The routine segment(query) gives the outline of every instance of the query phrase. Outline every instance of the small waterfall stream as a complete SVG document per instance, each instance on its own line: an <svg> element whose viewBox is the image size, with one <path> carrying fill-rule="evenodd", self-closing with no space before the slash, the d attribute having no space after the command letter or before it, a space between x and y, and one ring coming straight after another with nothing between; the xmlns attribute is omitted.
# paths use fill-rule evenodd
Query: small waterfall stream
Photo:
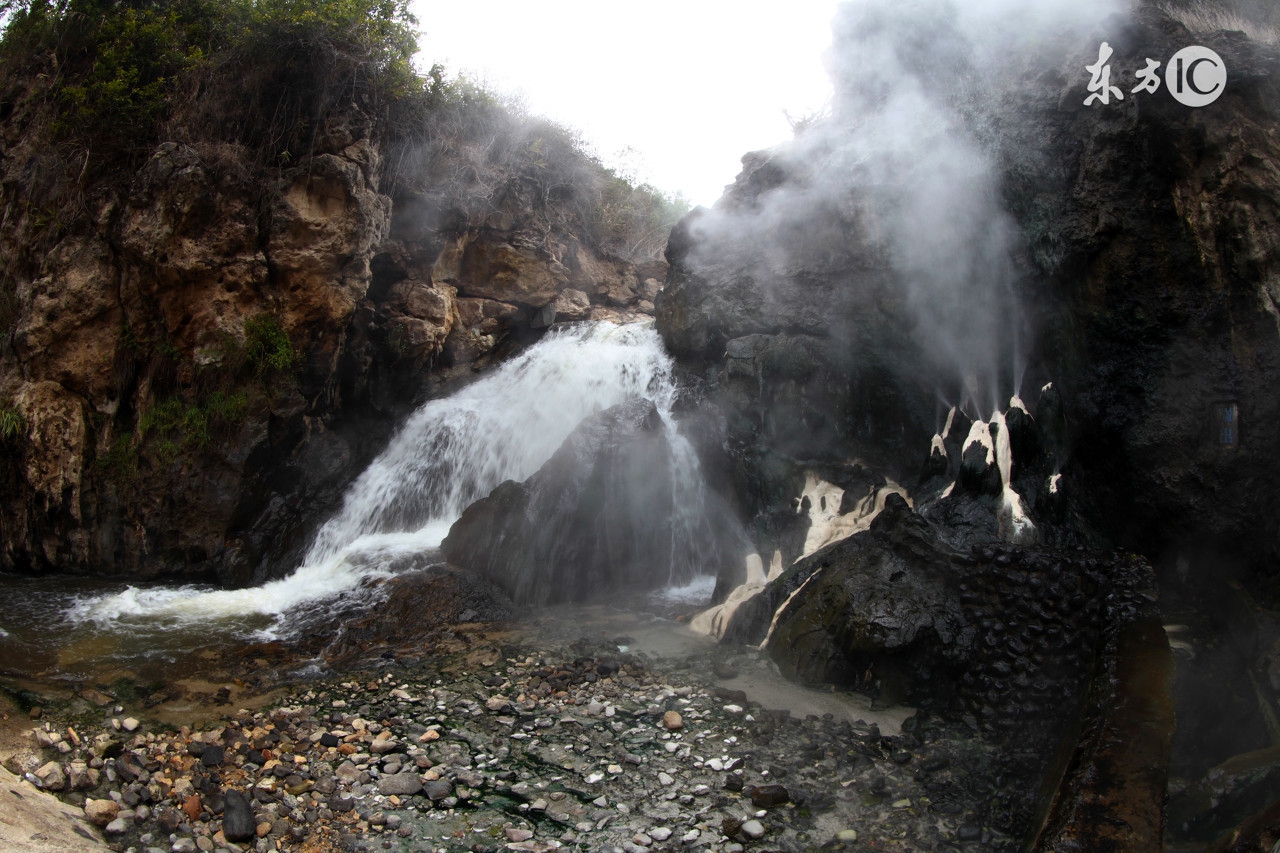
<svg viewBox="0 0 1280 853"><path fill-rule="evenodd" d="M652 400L668 425L673 450L674 504L680 517L673 520L673 564L696 565L699 525L688 521L702 512L705 488L693 449L674 427L670 412L677 393L670 359L651 324L592 323L553 331L535 346L449 397L429 401L411 415L383 452L349 488L340 511L322 526L301 566L289 576L252 589L214 590L199 587L131 588L114 595L82 599L68 613L74 621L91 621L106 629L185 627L211 620L256 621L258 637L287 636L292 612L354 589L367 579L388 576L418 555L436 552L445 534L467 506L507 479L526 480L552 455L585 416L638 396ZM669 582L689 583L688 572L675 572L671 566L654 566L655 572L667 572Z"/></svg>

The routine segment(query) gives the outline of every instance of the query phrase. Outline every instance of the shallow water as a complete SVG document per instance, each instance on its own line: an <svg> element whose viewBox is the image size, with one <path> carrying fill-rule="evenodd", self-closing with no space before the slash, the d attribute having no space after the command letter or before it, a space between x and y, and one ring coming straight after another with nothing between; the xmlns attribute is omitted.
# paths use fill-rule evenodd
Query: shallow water
<svg viewBox="0 0 1280 853"><path fill-rule="evenodd" d="M0 574L0 674L72 680L101 679L103 675L149 664L158 667L173 663L181 656L216 644L221 633L193 627L184 631L170 623L156 623L149 620L122 622L114 629L105 629L99 624L77 615L105 596L118 596L163 594L171 588L156 584L130 584L96 578L68 577L24 577Z"/></svg>

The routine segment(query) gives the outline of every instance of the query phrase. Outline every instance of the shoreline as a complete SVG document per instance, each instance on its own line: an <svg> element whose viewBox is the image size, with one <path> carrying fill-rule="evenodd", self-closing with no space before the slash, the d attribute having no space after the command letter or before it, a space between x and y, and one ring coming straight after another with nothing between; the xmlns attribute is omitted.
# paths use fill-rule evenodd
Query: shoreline
<svg viewBox="0 0 1280 853"><path fill-rule="evenodd" d="M10 711L6 729L27 741L26 755L0 754L8 766L65 782L60 797L74 806L105 802L110 848L119 852L294 850L315 853L332 850L641 850L856 849L869 840L880 850L1014 850L1032 804L997 746L962 728L902 709L876 709L867 699L827 693L832 711L799 715L767 707L779 696L803 697L803 688L770 687L768 662L751 649L730 650L682 637L671 622L600 609L571 625L595 637L547 636L546 627L562 617L550 614L519 624L454 627L455 646L410 662L399 656L365 658L373 666L337 671L260 694L260 708L243 708L226 693L203 727L182 726L178 709L160 703L149 709L115 700L98 708L82 697L52 702L34 722ZM236 842L224 830L233 791L248 791L253 819L253 838ZM65 744L34 749L33 726ZM628 626L626 636L599 636L616 625ZM669 645L654 652L646 629Z"/></svg>

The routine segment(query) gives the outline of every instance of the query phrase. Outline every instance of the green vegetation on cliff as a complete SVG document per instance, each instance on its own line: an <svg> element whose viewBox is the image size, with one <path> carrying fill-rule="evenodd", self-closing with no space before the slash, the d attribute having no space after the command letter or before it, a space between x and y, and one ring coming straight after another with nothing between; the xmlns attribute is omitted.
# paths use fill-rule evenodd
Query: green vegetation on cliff
<svg viewBox="0 0 1280 853"><path fill-rule="evenodd" d="M165 121L198 119L216 124L219 113L230 122L220 132L248 144L275 146L292 141L290 135L311 133L339 97L392 99L410 91L417 81L410 62L417 43L405 0L255 0L159 2L106 0L8 0L0 5L10 16L0 47L5 76L37 74L48 82L41 94L57 109L51 128L54 137L84 145L86 160L130 153L161 135Z"/></svg>
<svg viewBox="0 0 1280 853"><path fill-rule="evenodd" d="M184 0L0 0L7 22L0 43L0 118L7 118L24 101L37 101L37 129L52 147L51 162L40 164L40 193L31 199L44 226L56 232L69 225L68 203L98 177L135 168L160 140L218 142L248 148L255 164L285 167L314 152L318 141L354 109L374 117L389 152L387 190L401 180L458 184L458 152L470 150L480 180L500 180L516 169L534 180L546 203L572 196L591 235L620 254L658 255L667 233L689 206L683 201L627 178L586 153L575 134L546 120L531 117L467 79L450 80L438 64L423 76L413 69L417 23L404 0ZM439 174L440 158L448 158L455 175Z"/></svg>

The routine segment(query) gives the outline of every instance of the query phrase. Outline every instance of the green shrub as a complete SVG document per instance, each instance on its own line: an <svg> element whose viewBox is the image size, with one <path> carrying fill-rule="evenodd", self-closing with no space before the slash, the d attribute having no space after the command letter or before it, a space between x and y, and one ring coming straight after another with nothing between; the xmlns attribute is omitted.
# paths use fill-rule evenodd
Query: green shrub
<svg viewBox="0 0 1280 853"><path fill-rule="evenodd" d="M298 361L298 356L288 335L275 316L268 314L259 314L245 321L244 360L258 377L269 377L285 374L291 371Z"/></svg>
<svg viewBox="0 0 1280 853"><path fill-rule="evenodd" d="M683 196L670 196L648 184L637 184L613 170L602 167L599 196L591 223L601 242L626 257L658 257L665 247L670 230L691 207Z"/></svg>
<svg viewBox="0 0 1280 853"><path fill-rule="evenodd" d="M7 443L15 442L25 434L26 424L21 412L14 406L4 402L0 407L0 441Z"/></svg>

